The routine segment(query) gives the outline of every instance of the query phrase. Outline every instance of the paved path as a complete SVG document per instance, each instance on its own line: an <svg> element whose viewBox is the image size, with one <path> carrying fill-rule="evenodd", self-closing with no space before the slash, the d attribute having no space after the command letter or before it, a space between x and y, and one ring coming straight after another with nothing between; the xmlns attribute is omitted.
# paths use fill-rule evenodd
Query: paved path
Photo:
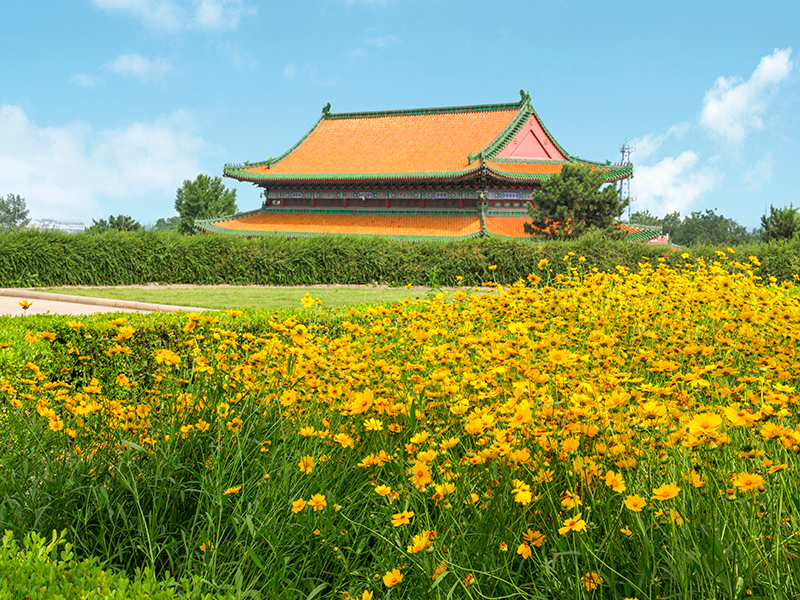
<svg viewBox="0 0 800 600"><path fill-rule="evenodd" d="M0 315L21 315L25 312L32 314L85 315L101 312L174 312L178 311L201 312L208 309L192 307L184 307L149 303L58 294L29 290L21 288L0 288ZM18 303L25 300L30 301L32 305L26 312L21 308Z"/></svg>

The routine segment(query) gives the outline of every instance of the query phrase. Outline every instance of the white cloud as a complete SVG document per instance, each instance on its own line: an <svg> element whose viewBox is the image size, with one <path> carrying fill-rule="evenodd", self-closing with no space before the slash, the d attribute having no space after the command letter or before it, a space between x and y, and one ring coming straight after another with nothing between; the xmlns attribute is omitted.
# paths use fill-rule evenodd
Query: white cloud
<svg viewBox="0 0 800 600"><path fill-rule="evenodd" d="M298 71L297 67L291 63L285 66L283 72L283 76L288 79L293 80L297 77Z"/></svg>
<svg viewBox="0 0 800 600"><path fill-rule="evenodd" d="M134 52L130 54L123 54L106 64L106 68L119 75L133 78L143 82L159 80L169 73L172 68L170 63L165 59L158 59L152 60Z"/></svg>
<svg viewBox="0 0 800 600"><path fill-rule="evenodd" d="M172 32L185 29L197 29L207 31L220 31L236 29L243 17L255 13L256 9L245 4L244 0L91 0L96 6L107 11L127 13L138 19L147 27Z"/></svg>
<svg viewBox="0 0 800 600"><path fill-rule="evenodd" d="M100 81L97 77L86 74L77 74L71 78L71 81L81 87L86 88L93 88L97 86Z"/></svg>
<svg viewBox="0 0 800 600"><path fill-rule="evenodd" d="M255 9L247 7L239 0L200 0L199 4L194 15L194 25L200 29L212 31L231 30L236 28L239 24L243 16L250 15L256 13Z"/></svg>
<svg viewBox="0 0 800 600"><path fill-rule="evenodd" d="M370 46L381 49L391 46L395 44L399 41L398 37L394 35L386 35L384 36L376 37L365 40L365 43Z"/></svg>
<svg viewBox="0 0 800 600"><path fill-rule="evenodd" d="M129 214L137 219L154 220L153 215L167 215L172 213L175 193L185 179L193 179L202 171L200 157L209 151L209 144L191 132L191 118L186 112L179 112L151 123L135 122L123 128L96 131L86 124L77 123L56 127L41 127L31 121L20 107L3 104L0 108L0 137L4 142L0 149L0 180L6 188L1 193L15 193L24 197L32 218L52 218L64 220L81 220L86 223L109 214Z"/></svg>
<svg viewBox="0 0 800 600"><path fill-rule="evenodd" d="M755 191L759 190L765 185L770 183L772 179L772 156L768 154L747 169L743 178L744 186L747 191Z"/></svg>
<svg viewBox="0 0 800 600"><path fill-rule="evenodd" d="M631 195L636 198L635 210L647 210L656 215L662 215L677 211L683 214L696 201L712 190L722 180L722 175L717 171L708 167L696 168L699 157L694 151L684 151L676 157L667 157L652 166L636 166L635 175L631 183Z"/></svg>
<svg viewBox="0 0 800 600"><path fill-rule="evenodd" d="M400 39L397 35L386 35L369 38L363 40L363 45L352 50L348 53L348 57L352 59L361 59L366 57L371 53L364 46L375 49L382 50L392 46L398 43Z"/></svg>
<svg viewBox="0 0 800 600"><path fill-rule="evenodd" d="M383 6L389 4L390 0L346 0L346 5L349 6L356 4L373 5L379 5Z"/></svg>
<svg viewBox="0 0 800 600"><path fill-rule="evenodd" d="M186 17L184 7L179 3L173 0L92 0L94 5L102 9L114 12L122 12L127 13L140 20L148 27L170 31L181 29Z"/></svg>
<svg viewBox="0 0 800 600"><path fill-rule="evenodd" d="M740 146L750 131L760 129L762 125L761 116L764 112L770 95L781 82L787 78L793 67L790 57L792 52L791 48L777 49L770 55L763 57L749 79L745 82L739 77L719 77L711 88L706 92L701 113L700 122L713 137L720 138L735 146Z"/></svg>
<svg viewBox="0 0 800 600"><path fill-rule="evenodd" d="M679 138L691 127L689 123L684 122L671 126L665 134L649 134L632 140L629 145L633 148L632 157L634 162L645 159L656 153L665 141L673 135Z"/></svg>

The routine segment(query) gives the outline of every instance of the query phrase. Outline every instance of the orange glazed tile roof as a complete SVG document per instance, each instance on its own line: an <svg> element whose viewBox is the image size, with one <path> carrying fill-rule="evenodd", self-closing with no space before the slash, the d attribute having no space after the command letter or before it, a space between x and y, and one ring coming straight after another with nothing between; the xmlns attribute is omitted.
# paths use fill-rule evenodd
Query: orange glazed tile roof
<svg viewBox="0 0 800 600"><path fill-rule="evenodd" d="M519 103L354 113L330 113L329 105L324 108L322 117L298 143L278 158L251 164L225 166L224 174L240 181L249 181L266 187L273 183L290 182L407 180L412 181L448 180L453 181L482 176L507 181L541 181L560 171L564 164L579 163L602 169L608 182L631 177L632 165L613 165L582 160L569 155L546 129L531 105L529 94L522 92Z"/></svg>
<svg viewBox="0 0 800 600"><path fill-rule="evenodd" d="M264 165L245 170L250 172L275 175L298 174L327 174L422 173L460 171L469 168L468 155L478 152L489 144L506 128L518 112L509 110L454 113L371 116L342 119L325 119L307 139L291 154L271 167Z"/></svg>

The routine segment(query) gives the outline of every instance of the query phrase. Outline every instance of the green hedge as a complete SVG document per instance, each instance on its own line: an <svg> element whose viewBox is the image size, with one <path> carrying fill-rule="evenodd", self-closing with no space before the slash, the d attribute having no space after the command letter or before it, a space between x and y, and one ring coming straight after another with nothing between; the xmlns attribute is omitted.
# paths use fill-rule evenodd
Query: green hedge
<svg viewBox="0 0 800 600"><path fill-rule="evenodd" d="M160 232L111 232L100 235L72 235L56 232L25 231L0 233L0 287L123 285L157 283L289 285L386 283L396 285L455 285L459 275L465 285L477 285L490 279L508 285L534 271L540 259L547 258L556 270L567 271L562 259L569 251L587 258L586 265L608 271L620 264L634 269L644 256L652 261L665 256L670 264L680 263L683 251L642 243L604 240L591 234L573 242L545 242L491 238L454 242L406 242L375 238L324 236L301 239L267 238L250 239L223 235L184 236ZM757 256L763 265L758 275L787 280L800 271L800 241L738 246L736 257ZM699 256L714 260L716 248L697 247L687 250L693 259ZM489 270L490 265L497 265L497 271Z"/></svg>
<svg viewBox="0 0 800 600"><path fill-rule="evenodd" d="M178 583L168 575L164 581L158 581L149 569L138 571L132 582L123 574L104 568L98 559L93 557L81 561L75 560L71 545L65 542L65 532L60 534L54 531L50 540L33 533L26 535L21 548L10 532L5 532L0 549L0 600L211 600L212 595L203 591L203 584L199 576L192 579L183 578ZM212 598L234 598L238 596L227 595L223 596L216 595Z"/></svg>

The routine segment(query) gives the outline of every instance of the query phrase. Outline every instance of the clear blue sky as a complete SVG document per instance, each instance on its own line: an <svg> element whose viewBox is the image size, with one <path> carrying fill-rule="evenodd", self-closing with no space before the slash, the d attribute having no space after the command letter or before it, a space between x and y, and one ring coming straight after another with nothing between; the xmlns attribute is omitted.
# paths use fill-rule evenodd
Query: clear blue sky
<svg viewBox="0 0 800 600"><path fill-rule="evenodd" d="M524 88L550 132L569 153L591 160L620 160L619 146L626 140L635 147L634 209L659 214L714 209L753 229L768 206L800 205L800 92L797 63L800 50L800 4L797 0L702 2L696 0L597 2L571 0L339 0L263 2L252 0L28 0L0 2L0 193L25 196L31 217L90 221L125 213L146 224L174 214L175 190L200 173L221 175L224 164L263 160L287 150L313 125L327 101L338 112L515 102ZM225 179L236 188L240 211L260 207L257 188Z"/></svg>

